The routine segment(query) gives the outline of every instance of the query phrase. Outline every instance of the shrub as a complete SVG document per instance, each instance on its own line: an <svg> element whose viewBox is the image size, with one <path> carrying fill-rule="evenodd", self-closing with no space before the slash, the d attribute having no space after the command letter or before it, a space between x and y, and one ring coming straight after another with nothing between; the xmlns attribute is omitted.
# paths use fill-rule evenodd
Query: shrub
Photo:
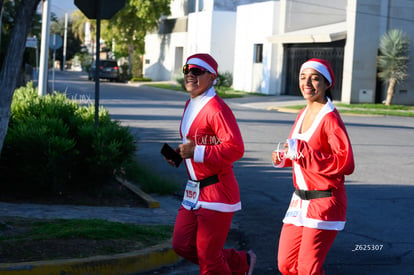
<svg viewBox="0 0 414 275"><path fill-rule="evenodd" d="M221 87L230 87L232 86L233 78L231 73L230 72L226 72L222 73L219 72L217 77L216 80L217 82L215 86L218 88ZM177 76L175 79L178 84L185 90L184 79L182 76Z"/></svg>
<svg viewBox="0 0 414 275"><path fill-rule="evenodd" d="M2 168L3 168L2 175L9 179L13 179L14 185L3 186L7 189L14 191L23 189L31 193L39 194L49 192L60 192L65 184L70 180L72 167L78 153L75 147L75 140L68 136L69 129L60 118L40 118L28 117L25 121L18 123L14 123L14 127L9 127L4 146L1 158Z"/></svg>
<svg viewBox="0 0 414 275"><path fill-rule="evenodd" d="M129 64L126 62L124 62L120 67L120 79L123 81L127 81L131 79L131 75L129 73Z"/></svg>
<svg viewBox="0 0 414 275"><path fill-rule="evenodd" d="M133 82L151 82L152 80L151 78L145 77L132 77L131 80Z"/></svg>
<svg viewBox="0 0 414 275"><path fill-rule="evenodd" d="M216 86L219 87L230 87L232 86L233 78L231 73L229 72L225 72L223 73L218 73L217 79L217 83Z"/></svg>
<svg viewBox="0 0 414 275"><path fill-rule="evenodd" d="M105 183L115 170L119 170L124 164L133 158L136 146L128 128L122 127L119 122L111 120L108 112L102 107L99 111L99 128L94 127L94 106L82 107L58 93L39 97L31 83L24 87L16 90L13 97L9 127L0 159L0 186L14 190L24 190L28 192L61 192L73 188L92 186L95 187ZM13 183L13 188L9 183Z"/></svg>
<svg viewBox="0 0 414 275"><path fill-rule="evenodd" d="M124 166L126 162L132 159L136 148L133 137L127 128L119 126L117 122L111 123L102 123L96 130L92 124L84 124L79 130L79 141L78 146L81 156L81 173L84 180L77 182L82 184L86 181L98 184L112 175L114 171L119 171Z"/></svg>
<svg viewBox="0 0 414 275"><path fill-rule="evenodd" d="M186 89L185 90L184 78L182 77L178 77L175 79L178 84L180 85L184 92Z"/></svg>

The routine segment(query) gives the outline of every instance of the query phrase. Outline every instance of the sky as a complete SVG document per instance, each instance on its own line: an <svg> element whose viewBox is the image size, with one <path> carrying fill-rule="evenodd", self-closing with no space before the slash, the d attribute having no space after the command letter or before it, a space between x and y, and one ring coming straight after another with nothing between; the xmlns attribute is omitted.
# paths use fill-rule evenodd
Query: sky
<svg viewBox="0 0 414 275"><path fill-rule="evenodd" d="M69 16L73 11L78 9L74 3L74 0L49 0L50 2L50 4L51 12L55 13L58 18L63 17L65 13L68 13Z"/></svg>

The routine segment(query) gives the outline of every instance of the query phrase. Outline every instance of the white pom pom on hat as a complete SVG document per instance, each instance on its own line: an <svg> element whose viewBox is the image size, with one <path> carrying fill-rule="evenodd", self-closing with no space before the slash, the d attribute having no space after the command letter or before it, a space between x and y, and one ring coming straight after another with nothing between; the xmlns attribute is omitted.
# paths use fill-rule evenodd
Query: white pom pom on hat
<svg viewBox="0 0 414 275"><path fill-rule="evenodd" d="M298 74L301 74L303 70L309 68L313 69L317 71L325 77L328 81L330 85L329 87L331 88L334 86L335 80L334 74L331 66L329 62L325 60L321 59L313 58L303 63L300 69L300 73Z"/></svg>

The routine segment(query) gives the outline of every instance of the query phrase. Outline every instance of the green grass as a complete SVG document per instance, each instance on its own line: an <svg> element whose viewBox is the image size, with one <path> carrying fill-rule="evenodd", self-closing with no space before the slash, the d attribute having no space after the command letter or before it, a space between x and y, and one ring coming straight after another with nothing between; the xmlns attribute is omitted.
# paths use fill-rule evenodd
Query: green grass
<svg viewBox="0 0 414 275"><path fill-rule="evenodd" d="M165 195L172 194L176 192L180 189L180 184L176 182L171 180L168 176L164 176L156 173L153 170L141 163L135 162L129 162L125 167L125 174L127 179L134 182L138 184L143 191L147 193L156 193L161 195Z"/></svg>
<svg viewBox="0 0 414 275"><path fill-rule="evenodd" d="M217 87L216 90L218 95L223 98L238 98L248 96L267 96L259 93L249 93L244 91L236 90L233 89L229 87Z"/></svg>
<svg viewBox="0 0 414 275"><path fill-rule="evenodd" d="M258 93L249 93L244 91L236 90L233 89L229 87L225 87L221 86L222 87L216 87L216 91L219 96L223 98L237 98L241 97L254 95L257 96L265 96L265 95ZM147 86L154 87L171 90L186 92L181 86L181 85L168 84L164 83L153 83L149 84L144 84Z"/></svg>
<svg viewBox="0 0 414 275"><path fill-rule="evenodd" d="M376 109L395 110L401 110L414 111L414 106L398 105L393 105L387 106L383 104L367 104L369 103L353 104L336 103L334 104L338 107L350 108L355 109L361 108L362 109Z"/></svg>
<svg viewBox="0 0 414 275"><path fill-rule="evenodd" d="M81 258L93 256L130 252L167 242L171 239L173 230L173 225L144 225L114 222L96 219L56 219L48 220L27 218L7 217L1 217L0 228L0 255L3 263L76 258Z"/></svg>
<svg viewBox="0 0 414 275"><path fill-rule="evenodd" d="M414 106L399 105L395 105L387 106L383 104L354 104L334 103L336 107L341 114L369 115L397 116L410 117L414 117ZM305 107L307 105L293 105L289 106L284 106L283 108L291 109L295 110L299 110Z"/></svg>
<svg viewBox="0 0 414 275"><path fill-rule="evenodd" d="M45 221L32 221L30 225L30 230L20 232L21 233L6 237L0 237L0 241L9 240L15 240L26 239L39 240L62 239L79 238L95 240L102 240L106 239L119 240L138 240L148 245L152 245L164 240L168 240L172 235L173 226L167 225L159 225L153 226L145 225L128 224L116 222L112 222L96 219L56 219ZM20 221L8 222L13 227L17 226Z"/></svg>
<svg viewBox="0 0 414 275"><path fill-rule="evenodd" d="M147 82L146 86L154 87L164 89L171 90L180 91L184 92L183 88L179 85L168 84L166 83L154 83L148 84Z"/></svg>

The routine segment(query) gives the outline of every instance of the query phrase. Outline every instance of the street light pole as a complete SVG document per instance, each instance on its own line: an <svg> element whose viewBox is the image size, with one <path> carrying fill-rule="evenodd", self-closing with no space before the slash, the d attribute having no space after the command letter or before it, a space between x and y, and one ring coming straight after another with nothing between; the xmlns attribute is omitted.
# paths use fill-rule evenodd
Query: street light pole
<svg viewBox="0 0 414 275"><path fill-rule="evenodd" d="M44 0L42 8L42 36L41 43L40 64L39 71L38 88L38 92L39 96L45 95L47 91L48 67L48 57L49 39L49 35L50 15L49 17L50 9L50 0Z"/></svg>
<svg viewBox="0 0 414 275"><path fill-rule="evenodd" d="M99 0L96 3L96 46L95 77L95 128L97 128L99 124L99 99L100 87L99 83L100 65L100 35L101 27L100 29L101 17L101 1Z"/></svg>
<svg viewBox="0 0 414 275"><path fill-rule="evenodd" d="M64 33L64 37L63 54L63 59L62 70L65 71L66 60L66 56L67 40L67 36L68 20L68 13L65 13L65 20Z"/></svg>

